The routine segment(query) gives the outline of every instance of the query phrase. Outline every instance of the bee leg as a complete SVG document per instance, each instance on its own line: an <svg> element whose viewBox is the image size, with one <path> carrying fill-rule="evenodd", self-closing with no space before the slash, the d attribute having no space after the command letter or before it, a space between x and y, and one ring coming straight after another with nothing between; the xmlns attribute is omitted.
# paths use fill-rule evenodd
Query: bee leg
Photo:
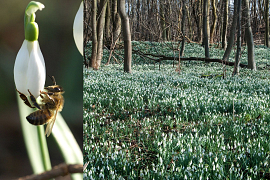
<svg viewBox="0 0 270 180"><path fill-rule="evenodd" d="M33 104L36 108L41 109L39 105L37 104L36 99L32 94L28 88L29 95L30 93L30 98Z"/></svg>
<svg viewBox="0 0 270 180"><path fill-rule="evenodd" d="M32 107L26 96L22 93L16 89L16 90L19 94L20 98L24 101L25 104L31 108L35 108L36 107Z"/></svg>
<svg viewBox="0 0 270 180"><path fill-rule="evenodd" d="M55 103L54 99L49 96L48 93L43 91L44 92L40 91L40 95L42 96L42 94L46 95L53 103L54 105Z"/></svg>
<svg viewBox="0 0 270 180"><path fill-rule="evenodd" d="M44 98L44 96L40 94L40 96L43 100ZM40 92L41 94L41 91Z"/></svg>

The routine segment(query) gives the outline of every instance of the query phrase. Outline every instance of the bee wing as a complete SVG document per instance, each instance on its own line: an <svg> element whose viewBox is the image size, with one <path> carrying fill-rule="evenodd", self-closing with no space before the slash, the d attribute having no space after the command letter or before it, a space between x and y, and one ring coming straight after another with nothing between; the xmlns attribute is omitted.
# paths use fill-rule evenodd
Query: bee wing
<svg viewBox="0 0 270 180"><path fill-rule="evenodd" d="M58 110L58 107L57 109L52 119L53 120L50 120L47 124L45 134L47 137L51 134L52 130L53 127L55 122Z"/></svg>

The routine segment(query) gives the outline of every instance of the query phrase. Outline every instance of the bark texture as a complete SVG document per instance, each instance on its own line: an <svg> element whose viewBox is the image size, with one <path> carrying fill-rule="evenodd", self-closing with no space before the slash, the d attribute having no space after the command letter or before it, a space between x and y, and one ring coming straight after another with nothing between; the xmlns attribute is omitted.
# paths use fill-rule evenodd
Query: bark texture
<svg viewBox="0 0 270 180"><path fill-rule="evenodd" d="M91 58L89 63L89 67L95 67L96 63L97 55L97 44L98 46L97 39L97 23L96 19L97 9L97 2L96 0L92 0L92 53Z"/></svg>
<svg viewBox="0 0 270 180"><path fill-rule="evenodd" d="M100 4L99 13L99 17L97 29L97 34L98 32L97 39L98 44L97 49L97 56L95 65L93 67L96 71L100 67L103 55L103 39L104 33L105 19L107 4L107 0L101 0Z"/></svg>
<svg viewBox="0 0 270 180"><path fill-rule="evenodd" d="M227 45L227 32L228 16L228 0L225 0L223 1L224 5L224 10L223 19L223 23L222 38L222 48L225 49Z"/></svg>
<svg viewBox="0 0 270 180"><path fill-rule="evenodd" d="M243 0L244 10L243 12L245 17L247 21L245 25L245 36L247 44L248 49L248 68L253 69L251 70L256 70L256 65L254 57L254 44L252 31L251 26L250 18L249 1L247 0Z"/></svg>
<svg viewBox="0 0 270 180"><path fill-rule="evenodd" d="M237 21L237 30L238 28L237 35L237 50L235 56L235 63L234 68L233 75L239 74L239 67L240 61L241 45L241 12L240 14L241 6L241 0L238 0L237 13L238 14Z"/></svg>
<svg viewBox="0 0 270 180"><path fill-rule="evenodd" d="M213 8L212 11L213 21L210 32L210 43L213 43L214 35L214 33L216 29L217 16L216 9L216 0L212 0L212 4Z"/></svg>
<svg viewBox="0 0 270 180"><path fill-rule="evenodd" d="M207 18L208 20L207 16L208 12L207 11L208 0L204 0L203 3L203 38L204 36L203 40L203 44L205 49L205 58L210 58L209 51L208 33L208 25L207 21L208 23Z"/></svg>
<svg viewBox="0 0 270 180"><path fill-rule="evenodd" d="M265 2L265 8L264 13L265 13L264 17L265 21L265 44L268 48L269 46L269 0L264 0Z"/></svg>
<svg viewBox="0 0 270 180"><path fill-rule="evenodd" d="M131 36L129 22L129 18L126 12L125 5L125 0L118 0L118 6L121 18L122 24L122 28L124 44L124 72L126 72L131 73L131 69L132 55L132 51Z"/></svg>
<svg viewBox="0 0 270 180"><path fill-rule="evenodd" d="M236 29L237 19L238 14L237 13L238 0L234 0L234 11L233 20L230 32L230 34L227 47L224 54L222 59L224 60L222 61L227 61L231 52L234 42Z"/></svg>

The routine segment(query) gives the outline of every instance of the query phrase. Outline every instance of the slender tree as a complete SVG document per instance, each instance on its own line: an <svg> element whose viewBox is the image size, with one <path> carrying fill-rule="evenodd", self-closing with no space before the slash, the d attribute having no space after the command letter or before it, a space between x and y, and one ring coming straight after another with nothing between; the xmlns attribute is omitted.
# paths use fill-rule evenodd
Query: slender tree
<svg viewBox="0 0 270 180"><path fill-rule="evenodd" d="M119 36L121 32L121 19L117 9L118 9L117 6L117 0L112 0L112 12L113 28L113 44L116 44L119 39Z"/></svg>
<svg viewBox="0 0 270 180"><path fill-rule="evenodd" d="M243 0L244 10L243 12L247 22L245 24L245 36L247 44L248 49L248 68L253 69L251 70L256 70L256 65L254 57L254 44L252 31L251 26L250 18L249 1L247 0Z"/></svg>
<svg viewBox="0 0 270 180"><path fill-rule="evenodd" d="M207 19L207 13L208 15L207 10L208 0L204 0L203 3L203 35L204 39L203 37L203 42L205 50L205 58L210 58L209 51L208 33L208 28L207 21L208 17Z"/></svg>
<svg viewBox="0 0 270 180"><path fill-rule="evenodd" d="M141 12L140 14L141 10L141 2L140 4L141 0L136 0L137 2L136 7L137 5L136 13L137 11L137 17L136 21L137 19L136 28L136 33L139 39L140 39L141 35L140 31L141 33L141 25L140 27L141 21Z"/></svg>
<svg viewBox="0 0 270 180"><path fill-rule="evenodd" d="M212 0L211 3L212 1L212 8L213 6L212 12L213 20L210 32L210 43L213 43L214 35L214 33L216 29L217 16L216 9L216 0Z"/></svg>
<svg viewBox="0 0 270 180"><path fill-rule="evenodd" d="M108 42L111 36L110 30L111 24L111 7L110 9L111 5L111 1L109 0L107 0L107 7L106 9L107 13L106 11L105 26L105 38Z"/></svg>
<svg viewBox="0 0 270 180"><path fill-rule="evenodd" d="M228 0L223 0L224 6L223 20L223 24L222 37L222 48L225 49L227 45L227 36L226 38L227 34L227 30L228 18Z"/></svg>
<svg viewBox="0 0 270 180"><path fill-rule="evenodd" d="M97 52L97 45L98 47L97 38L97 23L96 19L97 9L97 2L96 0L92 0L92 51L91 58L89 63L89 67L94 67L96 66Z"/></svg>
<svg viewBox="0 0 270 180"><path fill-rule="evenodd" d="M235 63L234 68L233 75L239 74L239 67L240 61L241 45L241 0L238 0L237 13L238 14L237 21L237 31L238 29L237 34L237 49L235 57Z"/></svg>
<svg viewBox="0 0 270 180"><path fill-rule="evenodd" d="M122 28L124 44L124 71L130 73L131 73L131 69L132 55L132 51L131 36L129 22L129 18L127 15L125 7L125 0L118 0L118 6L122 22Z"/></svg>
<svg viewBox="0 0 270 180"><path fill-rule="evenodd" d="M238 14L237 13L238 0L234 0L234 9L233 20L230 31L230 34L227 47L226 48L225 52L222 59L223 61L227 61L231 52L234 42L236 29L237 19Z"/></svg>
<svg viewBox="0 0 270 180"><path fill-rule="evenodd" d="M165 6L165 16L164 14L165 20L166 34L166 38L167 40L171 40L171 28L170 24L172 23L170 23L172 20L172 15L171 6L171 2L167 0L166 1L164 8Z"/></svg>
<svg viewBox="0 0 270 180"><path fill-rule="evenodd" d="M182 27L181 25L182 29L181 27L183 37L182 38L182 44L180 52L180 56L183 56L184 52L185 44L185 34L186 36L185 31L185 27L186 11L186 7L185 3L186 5L186 0L182 0Z"/></svg>
<svg viewBox="0 0 270 180"><path fill-rule="evenodd" d="M193 3L192 12L197 28L197 41L200 43L202 40L202 27L201 29L202 25L201 14L202 14L201 7L201 1L203 0L198 0Z"/></svg>
<svg viewBox="0 0 270 180"><path fill-rule="evenodd" d="M269 0L264 0L265 4L265 8L264 13L265 13L264 17L265 21L265 44L268 48L269 46Z"/></svg>
<svg viewBox="0 0 270 180"><path fill-rule="evenodd" d="M107 4L107 0L101 0L99 10L99 16L97 30L97 40L98 44L97 49L97 56L95 65L93 67L96 71L100 67L103 55L103 41L104 33L105 19Z"/></svg>
<svg viewBox="0 0 270 180"><path fill-rule="evenodd" d="M193 33L194 35L193 30L193 22L191 21L190 12L188 8L187 9L187 4L185 8L188 21L189 32L188 30L189 34L188 32L188 36L191 40L193 37Z"/></svg>
<svg viewBox="0 0 270 180"><path fill-rule="evenodd" d="M167 34L166 28L165 15L164 4L164 0L159 0L160 14L160 22L162 33L162 37L163 41L166 41L167 40L167 36L166 32Z"/></svg>

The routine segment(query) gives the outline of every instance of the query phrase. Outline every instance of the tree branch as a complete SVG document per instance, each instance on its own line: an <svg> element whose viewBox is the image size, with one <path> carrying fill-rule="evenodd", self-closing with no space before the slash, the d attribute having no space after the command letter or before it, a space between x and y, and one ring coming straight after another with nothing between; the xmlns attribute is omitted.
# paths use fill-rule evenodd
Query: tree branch
<svg viewBox="0 0 270 180"><path fill-rule="evenodd" d="M154 61L159 62L165 60L174 60L178 58L176 57L172 57L163 55L159 55L148 53L144 53L139 50L133 50L134 53L147 58ZM234 62L224 61L222 59L210 58L191 57L188 58L182 57L181 56L181 61L197 61L212 62L216 62L224 64L230 66L234 66ZM240 62L239 66L243 68L247 68L247 65L245 64L241 64Z"/></svg>
<svg viewBox="0 0 270 180"><path fill-rule="evenodd" d="M18 180L40 180L56 178L56 177L63 176L70 174L77 173L83 173L83 165L77 164L73 164L71 165L63 163L52 168L51 170L43 172L44 173L39 174L31 175L19 178Z"/></svg>

